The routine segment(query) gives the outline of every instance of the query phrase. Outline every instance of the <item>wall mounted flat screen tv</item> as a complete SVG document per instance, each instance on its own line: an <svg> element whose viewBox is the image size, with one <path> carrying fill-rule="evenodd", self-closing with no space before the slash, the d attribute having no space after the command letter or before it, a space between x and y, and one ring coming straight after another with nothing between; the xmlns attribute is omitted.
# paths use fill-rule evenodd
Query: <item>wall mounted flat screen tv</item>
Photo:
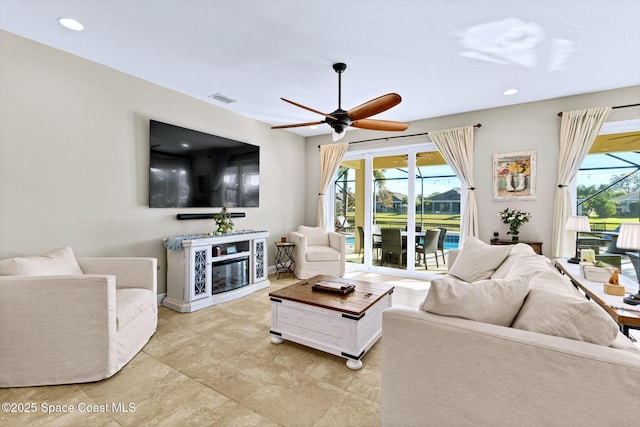
<svg viewBox="0 0 640 427"><path fill-rule="evenodd" d="M260 154L258 146L161 122L150 120L150 134L149 207L154 208L221 207L259 207L259 166Z"/></svg>

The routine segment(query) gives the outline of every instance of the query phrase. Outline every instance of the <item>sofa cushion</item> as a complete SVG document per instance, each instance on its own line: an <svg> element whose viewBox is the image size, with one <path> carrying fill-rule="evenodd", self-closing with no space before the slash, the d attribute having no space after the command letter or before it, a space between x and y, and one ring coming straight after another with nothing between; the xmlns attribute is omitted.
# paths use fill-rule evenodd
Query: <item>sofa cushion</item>
<svg viewBox="0 0 640 427"><path fill-rule="evenodd" d="M467 282L474 282L479 280L488 279L499 265L505 260L511 251L512 246L492 246L470 235L464 242L463 248L461 249L454 262L450 267L448 274Z"/></svg>
<svg viewBox="0 0 640 427"><path fill-rule="evenodd" d="M571 293L555 284L538 284L532 287L511 327L515 328L597 344L609 347L617 337L619 329L614 320L599 306L594 302Z"/></svg>
<svg viewBox="0 0 640 427"><path fill-rule="evenodd" d="M504 278L509 279L519 277L525 274L528 274L547 271L551 271L556 272L557 270L553 267L545 256L533 254L528 255L518 255L518 258L505 273Z"/></svg>
<svg viewBox="0 0 640 427"><path fill-rule="evenodd" d="M4 260L0 263L0 275L38 276L47 275L82 275L83 273L70 247L59 248L54 249L40 256L26 257L21 257Z"/></svg>
<svg viewBox="0 0 640 427"><path fill-rule="evenodd" d="M124 328L131 322L147 310L153 310L154 306L154 300L153 293L150 289L134 288L116 289L116 325L118 332Z"/></svg>
<svg viewBox="0 0 640 427"><path fill-rule="evenodd" d="M494 279L484 280L473 283L469 283L450 278L432 279L428 295L422 307L424 311L442 315L458 317L503 326L509 326L517 315L529 290L529 275L514 280Z"/></svg>
<svg viewBox="0 0 640 427"><path fill-rule="evenodd" d="M522 259L529 256L537 256L532 247L526 244L518 243L513 246L509 255L508 256L493 273L491 276L492 279L502 279L506 278L508 272L515 266L521 263Z"/></svg>
<svg viewBox="0 0 640 427"><path fill-rule="evenodd" d="M329 239L327 231L324 227L317 227L299 226L298 232L306 236L307 238L307 246L329 246Z"/></svg>
<svg viewBox="0 0 640 427"><path fill-rule="evenodd" d="M336 250L330 247L326 246L308 246L306 253L306 261L310 262L329 261L339 261L341 258L341 254Z"/></svg>

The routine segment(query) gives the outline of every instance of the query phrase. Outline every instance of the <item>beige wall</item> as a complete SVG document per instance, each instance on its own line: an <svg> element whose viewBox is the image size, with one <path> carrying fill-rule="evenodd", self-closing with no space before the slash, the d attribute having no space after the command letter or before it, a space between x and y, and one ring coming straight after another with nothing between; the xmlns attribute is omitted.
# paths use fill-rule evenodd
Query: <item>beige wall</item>
<svg viewBox="0 0 640 427"><path fill-rule="evenodd" d="M567 111L597 106L613 106L635 104L640 98L640 86L633 87L484 110L424 120L413 122L405 134L415 134L480 123L482 127L474 130L474 173L481 239L489 242L495 230L505 237L508 227L499 220L498 213L506 207L525 210L533 214L533 220L521 228L520 240L542 241L544 254L550 257L554 192L557 184L558 146L561 119L556 114L561 111ZM537 154L537 199L533 201L493 201L492 182L492 171L493 153L535 150ZM308 169L306 222L311 223L315 220L316 200L313 194L317 194L319 184L318 175L319 152L317 145L331 143L331 136L307 138L308 151L307 162ZM382 142L353 144L349 151L386 146L419 143L421 138L400 138ZM640 107L613 110L607 122L640 118ZM358 130L348 132L345 141L356 141L382 137L380 132L369 132ZM426 142L429 137L421 137ZM401 135L394 132L388 135Z"/></svg>
<svg viewBox="0 0 640 427"><path fill-rule="evenodd" d="M78 256L151 256L159 259L159 293L166 292L166 258L162 238L173 235L206 232L214 228L213 220L178 221L175 217L177 213L216 212L220 209L148 209L148 137L149 119L154 119L254 144L261 146L261 181L260 208L231 209L246 212L247 217L235 220L237 229L266 229L271 233L268 260L273 265L273 242L303 222L305 207L293 202L304 199L305 153L304 138L287 132L270 130L267 124L250 119L203 101L177 93L120 72L4 32L0 31L0 212L0 258L38 254L55 247L70 245Z"/></svg>
<svg viewBox="0 0 640 427"><path fill-rule="evenodd" d="M204 232L213 229L212 220L178 221L175 213L214 212L218 209L149 209L147 205L148 121L154 119L255 144L261 146L261 188L260 207L240 209L248 216L235 222L241 229L266 229L271 233L269 263L273 264L273 242L301 224L315 225L319 176L318 145L331 142L330 135L305 139L285 131L271 131L268 125L239 115L204 101L192 98L5 32L0 31L0 240L0 258L40 253L57 246L70 245L79 256L150 256L159 258L159 292L165 292L165 254L161 239L173 235ZM488 240L494 230L505 235L507 228L498 220L498 212L508 206L533 212L534 220L522 228L522 239L543 240L546 254L550 248L552 201L556 183L557 145L560 122L556 112L599 105L621 105L639 102L640 87L629 88L467 113L413 122L407 133L418 133L482 122L483 127L475 131L475 173L482 240ZM535 149L538 154L538 197L536 201L515 203L492 201L491 182L492 153ZM630 119L640 115L637 108L613 111L608 121ZM346 141L381 137L381 132L354 131L347 134ZM402 144L407 140L395 139L392 144Z"/></svg>

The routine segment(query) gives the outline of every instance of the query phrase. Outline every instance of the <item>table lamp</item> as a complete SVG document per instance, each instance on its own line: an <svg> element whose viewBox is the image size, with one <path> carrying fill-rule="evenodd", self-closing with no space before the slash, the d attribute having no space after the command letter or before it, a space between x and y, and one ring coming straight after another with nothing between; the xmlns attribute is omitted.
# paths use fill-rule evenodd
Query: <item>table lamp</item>
<svg viewBox="0 0 640 427"><path fill-rule="evenodd" d="M576 231L576 244L575 249L576 253L574 257L569 259L568 258L568 263L579 264L580 260L578 244L578 238L579 232L591 232L589 221L587 216L574 216L569 217L566 224L566 231Z"/></svg>
<svg viewBox="0 0 640 427"><path fill-rule="evenodd" d="M623 223L620 227L618 238L616 245L620 248L640 251L640 222L635 223ZM640 291L636 294L627 296L623 300L626 304L636 305L640 304Z"/></svg>

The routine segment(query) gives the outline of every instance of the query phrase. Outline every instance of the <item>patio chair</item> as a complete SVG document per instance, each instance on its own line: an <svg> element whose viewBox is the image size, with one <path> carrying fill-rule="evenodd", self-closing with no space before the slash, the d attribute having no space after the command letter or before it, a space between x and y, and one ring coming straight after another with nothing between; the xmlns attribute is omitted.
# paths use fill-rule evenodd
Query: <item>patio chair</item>
<svg viewBox="0 0 640 427"><path fill-rule="evenodd" d="M345 230L351 227L351 226L348 222L345 216L337 216L335 219L335 230L336 232L347 231Z"/></svg>
<svg viewBox="0 0 640 427"><path fill-rule="evenodd" d="M402 269L402 265L406 260L406 247L403 243L403 238L399 229L381 229L381 244L382 258L381 262L384 262L386 258L390 264L393 258L398 257L398 267Z"/></svg>
<svg viewBox="0 0 640 427"><path fill-rule="evenodd" d="M418 256L418 263L420 263L420 255L424 258L425 269L428 269L428 266L426 258L426 254L434 253L435 256L436 266L439 267L438 256L438 244L440 232L440 229L435 229L429 230L426 233L423 244L416 247L416 253Z"/></svg>
<svg viewBox="0 0 640 427"><path fill-rule="evenodd" d="M441 227L440 229L439 227L440 233L438 237L438 245L437 249L442 252L441 253L443 258L443 264L447 264L446 263L444 252L444 245L447 229ZM437 259L437 255L436 253L436 257Z"/></svg>

